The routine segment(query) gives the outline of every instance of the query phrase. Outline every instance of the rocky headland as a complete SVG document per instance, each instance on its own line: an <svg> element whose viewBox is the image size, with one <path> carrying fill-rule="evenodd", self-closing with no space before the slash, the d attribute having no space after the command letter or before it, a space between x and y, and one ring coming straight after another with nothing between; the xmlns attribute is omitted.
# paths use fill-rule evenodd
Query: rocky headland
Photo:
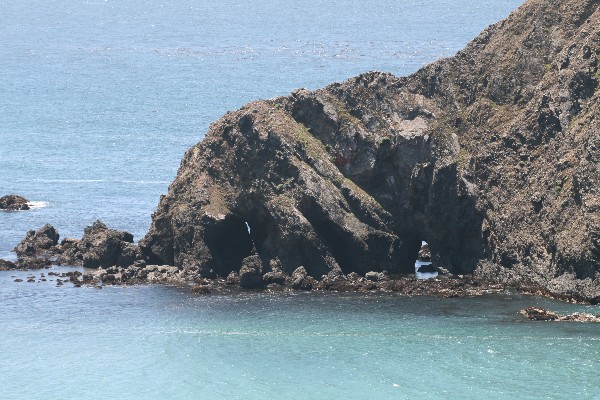
<svg viewBox="0 0 600 400"><path fill-rule="evenodd" d="M593 0L528 1L504 20L489 27L456 56L434 62L405 78L375 71L314 91L300 89L285 97L254 102L213 122L205 139L186 152L176 178L153 215L151 229L136 247L129 233L111 230L99 222L88 228L81 240L67 239L59 244L50 231L41 236L31 231L25 241L41 243L16 249L21 267L31 259L96 268L95 272L76 281L127 283L179 280L192 283L199 294L219 287L354 290L385 290L439 295L450 287L458 296L509 287L558 298L596 303L600 301L600 107L598 99L600 44L600 2ZM429 244L427 256L444 276L426 283L410 277L423 240ZM54 242L48 249L45 237Z"/></svg>
<svg viewBox="0 0 600 400"><path fill-rule="evenodd" d="M177 177L155 212L151 229L140 243L140 251L146 262L196 270L201 277L224 276L244 270L249 256L258 256L260 275L274 271L273 264L287 275L302 267L314 278L387 271L390 275L412 272L422 239L428 242L433 263L455 274L473 274L477 280L531 288L557 296L600 299L600 168L600 115L598 97L600 38L600 2L591 0L528 1L503 21L489 27L454 57L439 60L404 78L374 71L316 91L296 90L290 96L253 102L213 123L205 139L185 153Z"/></svg>

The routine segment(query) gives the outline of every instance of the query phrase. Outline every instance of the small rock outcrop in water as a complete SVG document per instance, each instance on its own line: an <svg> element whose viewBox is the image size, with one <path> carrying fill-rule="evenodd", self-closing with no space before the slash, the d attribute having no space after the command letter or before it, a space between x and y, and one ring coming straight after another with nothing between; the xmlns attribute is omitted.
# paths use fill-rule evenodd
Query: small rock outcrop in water
<svg viewBox="0 0 600 400"><path fill-rule="evenodd" d="M564 315L559 315L551 311L538 307L529 307L525 309L520 311L520 314L524 316L530 320L541 321L562 321L585 322L591 322L600 323L600 316L595 315L586 313L576 313Z"/></svg>
<svg viewBox="0 0 600 400"><path fill-rule="evenodd" d="M600 17L598 0L559 0L548 6L547 0L529 0L508 18L486 29L460 53L427 66L410 76L401 78L374 71L316 91L298 90L286 97L252 103L214 122L204 140L186 153L176 178L153 217L151 229L139 246L147 263L172 265L224 277L240 270L246 258L257 253L266 274L273 259L281 261L281 270L289 275L302 266L308 278L387 271L391 274L411 272L423 238L428 238L433 264L456 274L473 273L480 279L512 285L539 287L552 294L600 299L600 119L599 89Z"/></svg>
<svg viewBox="0 0 600 400"><path fill-rule="evenodd" d="M28 232L25 238L18 244L14 250L19 258L38 256L49 253L58 243L59 237L60 237L58 232L51 224L47 224L36 231L32 230Z"/></svg>
<svg viewBox="0 0 600 400"><path fill-rule="evenodd" d="M81 240L65 238L59 245L59 233L53 226L48 224L36 231L29 231L27 235L15 249L18 258L17 265L21 268L38 268L46 266L52 262L59 265L82 266L88 268L126 267L136 263L139 258L137 246L133 242L133 236L129 232L110 229L100 221L96 221L93 225L86 228Z"/></svg>
<svg viewBox="0 0 600 400"><path fill-rule="evenodd" d="M29 210L30 208L28 202L28 200L21 196L17 195L7 195L0 198L0 210L11 211Z"/></svg>
<svg viewBox="0 0 600 400"><path fill-rule="evenodd" d="M17 268L17 265L10 261L4 260L5 259L0 259L0 271L12 270Z"/></svg>
<svg viewBox="0 0 600 400"><path fill-rule="evenodd" d="M129 232L111 229L100 221L96 221L92 226L88 226L85 230L82 239L78 241L72 239L69 241L63 241L62 246L62 253L58 259L58 263L69 265L81 265L87 268L95 268L116 266L121 267L126 267L134 263L137 257L137 247L133 242L133 235Z"/></svg>
<svg viewBox="0 0 600 400"><path fill-rule="evenodd" d="M423 273L433 273L438 272L438 270L433 264L429 263L430 264L427 264L419 266L418 271L418 272Z"/></svg>

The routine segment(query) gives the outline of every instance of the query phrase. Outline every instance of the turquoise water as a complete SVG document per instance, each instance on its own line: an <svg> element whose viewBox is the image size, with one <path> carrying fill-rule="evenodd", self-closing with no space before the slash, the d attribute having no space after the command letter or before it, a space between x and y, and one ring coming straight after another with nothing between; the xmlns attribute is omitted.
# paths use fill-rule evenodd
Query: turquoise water
<svg viewBox="0 0 600 400"><path fill-rule="evenodd" d="M154 286L104 289L56 287L53 282L15 283L11 276L27 277L27 273L0 272L0 296L2 303L0 354L0 379L3 399L306 399L310 398L385 399L597 399L600 393L600 330L598 325L570 323L536 323L523 320L516 311L533 303L560 311L598 311L596 307L577 306L520 296L493 296L469 299L404 298L391 295L364 295L307 293L287 294L247 293L235 295L196 296L177 288Z"/></svg>
<svg viewBox="0 0 600 400"><path fill-rule="evenodd" d="M52 222L64 236L81 237L84 227L100 217L112 227L130 230L138 240L148 228L152 211L174 177L184 151L202 138L211 121L253 99L283 95L298 87L316 88L373 69L404 75L439 57L453 54L488 24L504 17L520 3L514 0L367 1L291 2L276 1L162 2L136 0L79 2L26 0L2 3L0 11L0 194L17 192L39 203L31 212L0 213L0 257L7 257L27 230ZM157 286L104 289L57 287L50 276L36 283L14 282L15 278L27 278L29 272L0 272L0 399L258 399L269 398L432 399L599 398L600 329L597 325L531 323L519 318L516 311L533 303L566 312L578 310L600 313L597 307L575 306L520 296L467 299L402 298L390 295L252 294L195 296L176 288Z"/></svg>

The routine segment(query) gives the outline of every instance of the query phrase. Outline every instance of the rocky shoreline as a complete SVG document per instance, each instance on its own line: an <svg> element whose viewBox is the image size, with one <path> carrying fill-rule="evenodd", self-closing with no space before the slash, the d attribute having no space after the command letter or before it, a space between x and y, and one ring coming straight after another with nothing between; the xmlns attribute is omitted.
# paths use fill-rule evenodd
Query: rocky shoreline
<svg viewBox="0 0 600 400"><path fill-rule="evenodd" d="M377 281L354 274L331 277L323 277L319 280L304 274L300 271L284 278L279 282L274 282L268 277L263 276L261 283L251 289L240 286L240 276L232 273L228 277L202 278L189 271L180 270L176 267L152 265L143 266L139 265L126 268L115 267L81 271L55 272L41 269L38 277L31 269L26 281L32 283L54 279L58 287L68 283L76 287L131 286L135 285L162 284L178 286L198 294L219 294L234 293L246 290L275 292L308 291L375 293L392 293L408 296L427 296L445 298L470 297L503 292L507 289L500 285L486 285L463 276L445 277L423 280L408 276L385 277L385 279ZM22 278L16 278L15 282L23 282Z"/></svg>
<svg viewBox="0 0 600 400"><path fill-rule="evenodd" d="M226 276L219 276L213 271L201 271L197 269L165 265L148 265L133 242L133 236L127 232L110 229L99 220L86 228L81 239L65 238L61 242L59 232L49 223L36 231L29 231L26 236L16 247L17 262L0 260L0 270L31 270L48 268L53 265L86 267L86 272L76 271L62 273L57 281L58 286L68 281L76 286L132 285L161 283L185 286L198 293L224 292L241 289L283 291L290 290L321 290L343 292L394 292L409 295L427 295L443 297L458 297L473 296L502 291L504 286L488 284L473 279L471 275L457 275L446 273L434 279L424 280L408 275L391 275L386 272L370 271L363 275L353 272L348 274L332 273L318 277L310 276L304 267L298 267L289 275L280 263L272 262L267 270L263 266L260 257L255 254L245 258L239 271L232 271Z"/></svg>
<svg viewBox="0 0 600 400"><path fill-rule="evenodd" d="M332 273L318 277L311 276L304 267L298 267L292 273L288 273L276 262L264 269L257 253L245 258L239 271L232 271L226 276L220 276L212 271L204 272L194 268L147 264L133 240L133 236L127 232L110 229L99 220L92 225L86 228L81 239L66 238L61 241L57 230L48 224L35 231L29 231L26 236L16 247L17 262L0 260L0 270L45 270L53 265L83 267L85 271L53 272L41 272L39 278L32 274L26 280L31 283L48 280L50 276L55 275L57 287L69 283L77 287L87 286L100 288L104 286L125 285L163 284L180 286L199 294L236 292L242 290L260 290L283 292L296 290L307 291L394 293L407 296L430 296L443 298L472 297L494 293L515 292L556 299L574 303L599 304L600 299L579 297L574 294L559 296L540 287L499 284L481 279L469 274L456 275L440 269L436 277L428 279L419 279L413 274L390 274L386 271L369 271L363 275L353 272L348 274Z"/></svg>

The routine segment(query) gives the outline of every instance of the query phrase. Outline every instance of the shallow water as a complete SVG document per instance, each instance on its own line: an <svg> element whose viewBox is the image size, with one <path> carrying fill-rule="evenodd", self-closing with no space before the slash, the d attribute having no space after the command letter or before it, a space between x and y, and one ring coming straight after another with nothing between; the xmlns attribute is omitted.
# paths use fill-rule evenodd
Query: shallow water
<svg viewBox="0 0 600 400"><path fill-rule="evenodd" d="M0 272L0 297L2 301L0 372L3 384L3 398L16 399L49 398L210 399L317 398L437 399L441 398L550 399L597 398L600 387L600 330L598 325L570 323L537 323L523 320L516 311L532 304L556 310L599 312L598 307L578 306L521 296L493 296L463 299L408 298L392 295L324 294L312 293L276 294L249 292L236 295L193 295L181 289L161 286L88 288L56 287L54 282L14 283L12 276L27 277L28 272Z"/></svg>
<svg viewBox="0 0 600 400"><path fill-rule="evenodd" d="M283 95L298 87L316 88L373 69L404 75L439 57L451 55L488 24L506 16L520 1L342 1L293 3L271 0L256 3L227 1L199 3L194 1L162 2L136 0L80 2L25 0L2 4L0 32L0 194L19 193L40 204L30 212L0 213L0 257L6 257L28 230L52 222L64 236L80 237L85 226L100 218L110 226L131 231L138 240L149 227L151 213L173 179L184 151L202 138L211 121L253 99ZM161 286L89 288L57 287L45 270L47 282L40 282L40 270L35 283L26 283L29 272L0 272L0 379L3 399L198 399L328 398L423 399L455 398L534 399L594 399L600 392L600 329L598 325L527 322L516 311L532 304L567 312L578 310L599 313L598 307L584 307L519 296L494 296L470 299L405 298L389 295L243 293L238 295L194 296L181 289Z"/></svg>

